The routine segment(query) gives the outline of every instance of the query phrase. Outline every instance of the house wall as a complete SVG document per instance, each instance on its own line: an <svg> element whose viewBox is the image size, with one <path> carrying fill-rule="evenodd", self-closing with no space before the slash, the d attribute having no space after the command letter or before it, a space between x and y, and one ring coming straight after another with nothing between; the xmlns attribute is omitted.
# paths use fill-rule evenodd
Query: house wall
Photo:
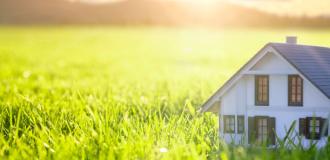
<svg viewBox="0 0 330 160"><path fill-rule="evenodd" d="M245 78L242 78L224 95L221 101L221 106L226 106L220 108L220 112L219 113L221 114L220 119L221 117L220 124L220 136L224 139L229 143L234 142L237 144L242 144L244 143L243 138L246 137L242 134L224 134L223 130L221 129L224 124L223 123L222 115L236 115L234 116L241 115L245 115L246 113L246 86L246 82ZM236 122L236 129L235 129L237 132L237 119Z"/></svg>
<svg viewBox="0 0 330 160"><path fill-rule="evenodd" d="M299 118L304 118L310 116L315 116L327 118L330 110L330 100L306 79L304 79L303 92L303 106L301 107L288 106L288 74L298 74L298 72L289 64L275 54L269 53L264 57L253 67L249 70L249 74L245 74L240 80L221 97L221 106L220 115L245 115L245 130L247 133L247 117L254 116L268 116L276 118L276 129L277 135L281 138L283 138L293 121L297 120L295 131L297 134L299 131ZM254 78L256 74L266 74L269 73L269 106L255 106L255 82ZM248 135L236 134L226 134L220 129L220 135L228 142L235 141L236 144L243 140L241 138ZM319 146L324 145L327 139L323 138L318 143ZM303 143L308 146L309 140L303 138ZM220 126L223 126L223 121L220 120Z"/></svg>
<svg viewBox="0 0 330 160"><path fill-rule="evenodd" d="M271 72L275 71L285 73L289 72L293 73L297 73L297 71L287 63L288 62L282 60L281 58L274 54L269 51L269 53L268 53L249 70L258 71L262 71Z"/></svg>

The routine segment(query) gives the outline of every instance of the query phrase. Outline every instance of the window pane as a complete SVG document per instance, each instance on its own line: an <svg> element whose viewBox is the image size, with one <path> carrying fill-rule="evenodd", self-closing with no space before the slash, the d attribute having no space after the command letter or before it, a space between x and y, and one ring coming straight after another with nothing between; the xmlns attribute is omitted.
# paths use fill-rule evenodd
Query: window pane
<svg viewBox="0 0 330 160"><path fill-rule="evenodd" d="M296 77L292 77L291 81L293 82L291 82L293 87L294 86L296 85Z"/></svg>
<svg viewBox="0 0 330 160"><path fill-rule="evenodd" d="M320 127L315 127L315 133L320 133Z"/></svg>
<svg viewBox="0 0 330 160"><path fill-rule="evenodd" d="M297 86L301 86L301 82L302 80L299 76L297 79Z"/></svg>
<svg viewBox="0 0 330 160"><path fill-rule="evenodd" d="M320 121L319 120L315 120L315 126L319 126L320 125Z"/></svg>
<svg viewBox="0 0 330 160"><path fill-rule="evenodd" d="M263 126L267 126L267 119L263 119Z"/></svg>
<svg viewBox="0 0 330 160"><path fill-rule="evenodd" d="M267 127L263 127L263 133L267 133Z"/></svg>
<svg viewBox="0 0 330 160"><path fill-rule="evenodd" d="M262 127L259 127L258 129L258 133L261 134L262 134L262 130L263 132Z"/></svg>
<svg viewBox="0 0 330 160"><path fill-rule="evenodd" d="M301 86L297 86L297 94L301 94Z"/></svg>
<svg viewBox="0 0 330 160"><path fill-rule="evenodd" d="M296 102L301 102L301 95L297 95L296 100Z"/></svg>
<svg viewBox="0 0 330 160"><path fill-rule="evenodd" d="M224 117L225 133L234 133L235 131L235 116L227 115L225 116Z"/></svg>
<svg viewBox="0 0 330 160"><path fill-rule="evenodd" d="M258 101L262 101L262 89L260 87L257 97L258 95Z"/></svg>
<svg viewBox="0 0 330 160"><path fill-rule="evenodd" d="M267 86L263 86L262 90L263 88L262 93L265 94L267 93Z"/></svg>
<svg viewBox="0 0 330 160"><path fill-rule="evenodd" d="M309 132L312 136L314 134L319 134L321 130L320 121L320 120L312 118L311 118L308 123L309 123Z"/></svg>

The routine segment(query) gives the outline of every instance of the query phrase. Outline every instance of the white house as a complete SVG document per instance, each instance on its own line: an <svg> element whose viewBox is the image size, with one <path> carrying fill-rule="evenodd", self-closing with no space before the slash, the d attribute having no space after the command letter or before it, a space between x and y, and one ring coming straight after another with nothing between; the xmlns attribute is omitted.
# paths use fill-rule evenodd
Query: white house
<svg viewBox="0 0 330 160"><path fill-rule="evenodd" d="M276 135L280 138L284 138L292 123L296 121L295 133L302 139L301 143L305 146L309 145L311 141L316 142L318 146L322 146L327 142L328 128L328 119L330 111L330 48L314 46L300 45L296 44L296 37L287 37L287 43L268 43L202 105L202 112L213 112L219 114L219 129L220 137L229 143L238 143L245 144L258 143L276 144ZM272 131L276 131L276 134Z"/></svg>

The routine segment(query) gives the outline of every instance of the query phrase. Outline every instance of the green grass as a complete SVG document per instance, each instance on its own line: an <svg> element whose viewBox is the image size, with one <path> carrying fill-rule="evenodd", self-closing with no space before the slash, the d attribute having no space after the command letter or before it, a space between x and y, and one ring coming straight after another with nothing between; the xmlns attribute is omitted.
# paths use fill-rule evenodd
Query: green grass
<svg viewBox="0 0 330 160"><path fill-rule="evenodd" d="M314 149L306 151L299 149L270 151L263 148L250 149L242 147L231 147L223 143L218 137L217 116L212 114L199 114L198 110L201 104L242 65L266 43L270 41L283 42L285 36L291 34L298 35L300 43L330 46L330 30L300 30L243 29L215 30L158 28L73 27L0 27L0 157L8 159L171 159L273 159L300 159L329 158L330 146L318 151ZM168 152L162 152L162 148L166 148Z"/></svg>

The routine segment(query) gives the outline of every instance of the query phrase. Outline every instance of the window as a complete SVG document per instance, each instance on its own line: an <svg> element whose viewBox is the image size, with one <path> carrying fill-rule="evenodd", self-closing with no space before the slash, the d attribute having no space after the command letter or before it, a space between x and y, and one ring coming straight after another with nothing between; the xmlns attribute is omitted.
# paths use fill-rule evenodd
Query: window
<svg viewBox="0 0 330 160"><path fill-rule="evenodd" d="M302 106L303 104L303 79L298 75L289 75L288 78L288 105L291 106Z"/></svg>
<svg viewBox="0 0 330 160"><path fill-rule="evenodd" d="M269 76L267 75L260 75L255 77L255 104L258 106L268 106L269 101Z"/></svg>
<svg viewBox="0 0 330 160"><path fill-rule="evenodd" d="M240 115L242 116L237 116L237 126L238 124L237 128L237 132L242 134L243 132L244 134L244 127L245 129L244 124L245 126L244 121L244 116Z"/></svg>
<svg viewBox="0 0 330 160"><path fill-rule="evenodd" d="M235 133L235 116L231 115L225 115L224 118L224 132L227 133Z"/></svg>
<svg viewBox="0 0 330 160"><path fill-rule="evenodd" d="M268 118L258 118L256 122L257 122L257 142L262 143L266 143L268 138Z"/></svg>
<svg viewBox="0 0 330 160"><path fill-rule="evenodd" d="M321 129L320 131L321 125L321 118L317 117L318 118L314 117L308 117L307 120L307 133L306 137L309 139L320 139L320 135Z"/></svg>
<svg viewBox="0 0 330 160"><path fill-rule="evenodd" d="M314 119L316 120L311 119L309 122L309 133L321 134L320 133L320 120L318 119Z"/></svg>
<svg viewBox="0 0 330 160"><path fill-rule="evenodd" d="M300 135L303 135L307 138L305 139L310 139L319 140L322 135L327 136L328 134L328 120L320 117L308 117L306 118L300 118L299 121L299 131ZM323 132L325 133L322 133Z"/></svg>

